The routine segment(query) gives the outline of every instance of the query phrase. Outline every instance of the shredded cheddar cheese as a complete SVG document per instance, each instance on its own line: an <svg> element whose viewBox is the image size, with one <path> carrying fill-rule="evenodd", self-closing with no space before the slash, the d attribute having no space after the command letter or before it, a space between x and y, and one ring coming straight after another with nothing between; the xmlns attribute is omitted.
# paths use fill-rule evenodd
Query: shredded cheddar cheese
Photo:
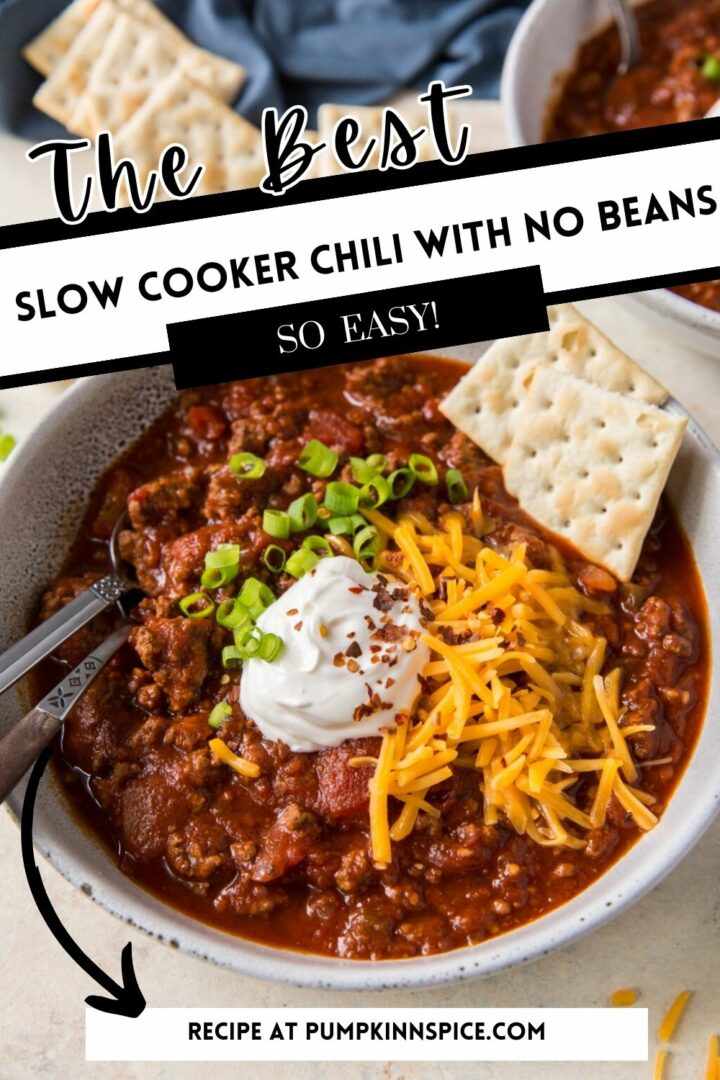
<svg viewBox="0 0 720 1080"><path fill-rule="evenodd" d="M257 778L260 774L260 770L259 765L237 755L219 738L214 738L209 741L209 746L212 754L220 762L229 766L240 775L250 778Z"/></svg>
<svg viewBox="0 0 720 1080"><path fill-rule="evenodd" d="M706 1068L705 1080L718 1080L718 1057L719 1051L717 1034L713 1034L709 1039Z"/></svg>
<svg viewBox="0 0 720 1080"><path fill-rule="evenodd" d="M691 995L690 991L684 990L675 999L665 1015L658 1029L658 1037L660 1041L666 1043L671 1041L679 1021L686 1007Z"/></svg>
<svg viewBox="0 0 720 1080"><path fill-rule="evenodd" d="M608 643L583 621L586 613L607 613L608 607L576 590L559 557L551 569L532 567L522 543L503 555L469 532L464 517L453 511L436 526L420 513L408 513L395 522L376 510L365 510L365 516L382 533L386 546L380 557L380 569L414 587L428 620L422 638L432 655L423 675L428 681L422 708L385 733L369 791L373 858L379 866L391 860L391 844L409 835L420 814L440 815L427 795L460 768L476 772L487 825L505 821L541 845L583 849L588 831L604 826L613 797L642 830L650 830L658 821L650 808L655 800L640 789L638 771L627 743L620 700L620 670L603 675ZM478 492L473 496L471 520L476 531L486 527ZM573 788L584 777L592 801L577 805ZM394 817L391 799L401 805Z"/></svg>
<svg viewBox="0 0 720 1080"><path fill-rule="evenodd" d="M664 1080L665 1072L665 1067L668 1057L668 1053L666 1050L662 1049L657 1051L655 1059L653 1074L653 1080Z"/></svg>
<svg viewBox="0 0 720 1080"><path fill-rule="evenodd" d="M629 1007L634 1005L637 1001L638 996L637 991L633 988L626 988L614 992L611 997L611 1005L614 1007Z"/></svg>

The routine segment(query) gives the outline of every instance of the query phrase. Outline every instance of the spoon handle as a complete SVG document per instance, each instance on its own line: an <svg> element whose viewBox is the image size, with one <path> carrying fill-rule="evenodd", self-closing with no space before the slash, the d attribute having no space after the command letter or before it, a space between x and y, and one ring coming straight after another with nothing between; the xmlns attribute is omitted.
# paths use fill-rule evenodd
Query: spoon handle
<svg viewBox="0 0 720 1080"><path fill-rule="evenodd" d="M62 722L84 692L112 657L127 640L131 628L125 625L112 633L44 698L0 739L0 804L7 797L33 763L42 749L49 744L60 729Z"/></svg>
<svg viewBox="0 0 720 1080"><path fill-rule="evenodd" d="M0 655L0 695L4 692L41 660L48 656L57 647L96 615L115 602L129 589L128 583L118 576L111 573L99 580Z"/></svg>
<svg viewBox="0 0 720 1080"><path fill-rule="evenodd" d="M640 62L642 50L639 27L636 14L629 0L608 0L614 18L617 24L620 39L621 59L618 68L618 75L624 75Z"/></svg>

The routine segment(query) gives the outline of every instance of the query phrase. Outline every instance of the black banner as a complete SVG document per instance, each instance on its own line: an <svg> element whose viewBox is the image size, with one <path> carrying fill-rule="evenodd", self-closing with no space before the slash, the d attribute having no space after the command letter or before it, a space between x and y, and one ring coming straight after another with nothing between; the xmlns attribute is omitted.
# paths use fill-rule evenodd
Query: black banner
<svg viewBox="0 0 720 1080"><path fill-rule="evenodd" d="M176 384L180 389L307 368L436 349L549 329L540 268L533 266L488 274L468 276L227 315L168 325L168 334Z"/></svg>

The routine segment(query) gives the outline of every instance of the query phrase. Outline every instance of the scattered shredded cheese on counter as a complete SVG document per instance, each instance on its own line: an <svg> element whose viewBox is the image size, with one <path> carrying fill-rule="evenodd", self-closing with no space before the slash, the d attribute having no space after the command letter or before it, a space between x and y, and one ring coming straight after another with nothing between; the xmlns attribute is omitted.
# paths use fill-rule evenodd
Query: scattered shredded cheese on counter
<svg viewBox="0 0 720 1080"><path fill-rule="evenodd" d="M718 1080L718 1076L720 1072L720 1068L718 1038L714 1033L709 1040L705 1080Z"/></svg>
<svg viewBox="0 0 720 1080"><path fill-rule="evenodd" d="M658 1029L658 1037L660 1041L665 1043L670 1042L680 1019L686 1007L691 995L690 991L684 989L676 998L671 1005L664 1017Z"/></svg>
<svg viewBox="0 0 720 1080"><path fill-rule="evenodd" d="M614 1007L628 1007L634 1005L637 1001L638 997L637 992L633 987L616 991L611 995L611 1005Z"/></svg>
<svg viewBox="0 0 720 1080"><path fill-rule="evenodd" d="M668 1058L668 1051L662 1049L657 1051L655 1059L653 1074L653 1080L664 1080L665 1069L665 1065Z"/></svg>
<svg viewBox="0 0 720 1080"><path fill-rule="evenodd" d="M638 774L622 724L619 668L602 677L607 642L582 622L585 612L601 614L610 610L604 603L584 596L572 583L559 557L551 570L531 567L523 544L503 555L469 533L463 516L449 512L437 528L420 513L408 513L395 522L376 510L365 510L365 516L383 535L386 545L379 558L380 570L412 586L429 614L423 640L433 652L423 677L430 679L430 710L417 712L386 732L371 784L370 810L373 858L379 866L390 862L392 842L408 837L420 813L439 814L427 799L428 793L460 767L477 771L487 825L508 820L516 831L545 846L585 847L584 832L603 826L613 795L642 830L649 830L658 822L650 807L655 799L638 788ZM572 788L591 771L598 777L590 807L577 806ZM479 532L486 527L476 492L471 515ZM403 804L399 814L391 822L390 796Z"/></svg>

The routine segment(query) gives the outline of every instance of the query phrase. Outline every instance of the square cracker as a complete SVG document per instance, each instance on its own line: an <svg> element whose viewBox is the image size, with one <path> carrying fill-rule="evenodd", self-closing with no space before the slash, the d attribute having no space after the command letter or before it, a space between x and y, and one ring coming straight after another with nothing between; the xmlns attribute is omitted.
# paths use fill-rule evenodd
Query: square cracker
<svg viewBox="0 0 720 1080"><path fill-rule="evenodd" d="M50 41L57 53L57 60L48 77L35 95L34 105L74 131L91 136L104 127L114 131L123 123L160 80L178 63L185 65L193 78L228 103L235 101L245 78L245 70L236 63L197 47L148 0L78 0L64 14L68 20ZM58 52L60 38L69 45L62 53ZM33 53L39 38L25 50ZM64 27L75 36L66 39ZM92 83L92 94L84 100ZM95 68L99 63L101 67L95 78ZM50 45L40 43L40 51Z"/></svg>
<svg viewBox="0 0 720 1080"><path fill-rule="evenodd" d="M331 148L334 127L341 118L348 116L355 118L361 126L361 133L353 151L354 157L373 135L378 142L364 169L378 168L384 107L352 105L344 105L325 103L318 108L318 125L320 137L328 145L321 154L320 171L322 175L338 175L346 172L336 160ZM427 108L416 102L403 102L391 106L414 131L423 126L428 129L417 143L418 161L434 160L438 157L434 141L429 128ZM457 139L460 122L450 106L448 112L448 129L452 142Z"/></svg>
<svg viewBox="0 0 720 1080"><path fill-rule="evenodd" d="M60 13L43 31L24 47L22 54L27 61L44 76L48 76L67 52L99 4L102 0L76 0Z"/></svg>
<svg viewBox="0 0 720 1080"><path fill-rule="evenodd" d="M116 159L127 158L134 160L144 183L151 169L155 168L161 153L171 143L181 144L186 148L189 157L188 170L201 163L206 167L195 193L207 194L255 186L263 176L265 167L260 131L205 89L191 81L180 67L160 83L150 96L118 133L114 141Z"/></svg>
<svg viewBox="0 0 720 1080"><path fill-rule="evenodd" d="M120 11L115 18L102 51L91 70L86 87L67 121L68 126L72 131L92 137L100 130L118 131L149 96L156 85L179 65L197 82L207 86L221 98L222 80L217 79L216 57L192 46L184 46L178 51L173 41L141 21ZM237 81L232 86L231 98L235 96L237 88Z"/></svg>
<svg viewBox="0 0 720 1080"><path fill-rule="evenodd" d="M518 420L519 409L534 371L541 366L577 376L604 388L626 394L637 399L659 405L667 399L668 393L661 385L610 341L601 331L569 304L548 308L550 330L496 341L443 401L440 408L448 419L500 464L504 463Z"/></svg>
<svg viewBox="0 0 720 1080"><path fill-rule="evenodd" d="M46 81L40 86L33 99L35 106L59 122L67 126L78 99L87 86L92 68L102 52L117 15L117 10L112 0L102 0L95 7L90 16Z"/></svg>
<svg viewBox="0 0 720 1080"><path fill-rule="evenodd" d="M515 430L503 470L506 488L537 521L573 544L588 560L602 565L624 581L630 580L686 427L687 419L667 413L649 404L547 367L539 367L517 412Z"/></svg>
<svg viewBox="0 0 720 1080"><path fill-rule="evenodd" d="M239 64L194 46L180 29L149 0L115 0L117 8L163 34L166 44L178 50L194 49L203 57L198 56L195 77L229 103L234 102L246 77L246 72ZM49 76L72 46L102 0L75 0L66 9L23 49L24 58L43 75Z"/></svg>

